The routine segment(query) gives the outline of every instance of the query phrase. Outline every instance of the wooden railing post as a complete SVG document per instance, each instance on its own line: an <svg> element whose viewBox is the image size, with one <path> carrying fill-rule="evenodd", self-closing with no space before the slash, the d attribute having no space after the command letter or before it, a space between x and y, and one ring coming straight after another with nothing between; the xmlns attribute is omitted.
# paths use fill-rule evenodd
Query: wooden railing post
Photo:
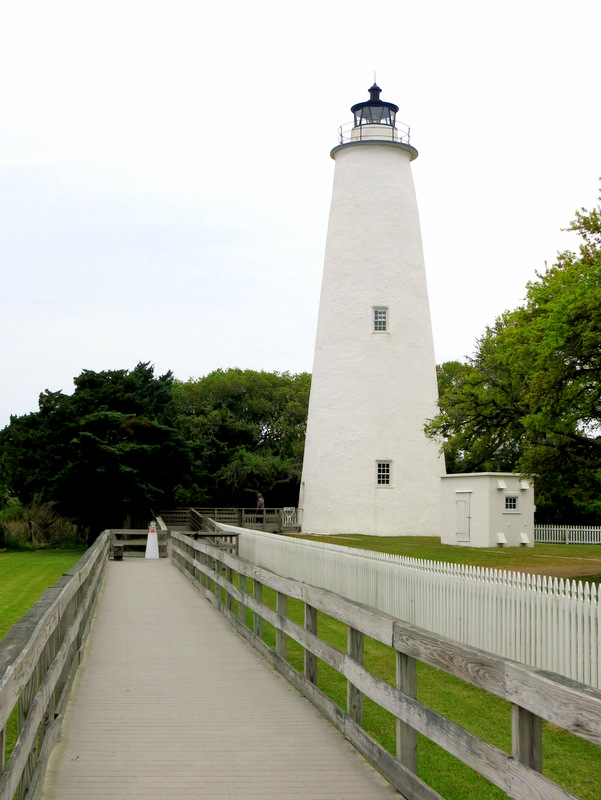
<svg viewBox="0 0 601 800"><path fill-rule="evenodd" d="M542 718L516 704L512 704L512 755L515 760L542 774Z"/></svg>
<svg viewBox="0 0 601 800"><path fill-rule="evenodd" d="M210 588L210 577L208 571L202 573L202 585L205 590L205 595L209 592ZM202 556L202 561L203 565L208 569L210 566L210 559L208 555L203 553Z"/></svg>
<svg viewBox="0 0 601 800"><path fill-rule="evenodd" d="M204 587L208 592L210 589L210 577L208 572L203 574L204 582ZM207 554L203 554L203 563L205 567L209 568L210 564L210 558Z"/></svg>
<svg viewBox="0 0 601 800"><path fill-rule="evenodd" d="M363 725L363 693L349 681L347 679L347 712L351 719L359 725ZM363 666L364 660L364 634L350 626L348 628L348 654L354 661Z"/></svg>
<svg viewBox="0 0 601 800"><path fill-rule="evenodd" d="M396 742L397 760L411 771L417 774L417 732L407 724L397 718L396 727ZM416 659L405 654L397 651L396 656L396 686L403 694L412 699L417 699L417 664Z"/></svg>
<svg viewBox="0 0 601 800"><path fill-rule="evenodd" d="M20 694L18 702L18 726L19 734L21 734L25 726L32 704L37 692L39 684L38 678L39 670L39 662L32 674L30 679L25 687ZM16 795L17 800L24 800L34 774L38 756L38 742L36 737L29 752L26 763L18 788Z"/></svg>
<svg viewBox="0 0 601 800"><path fill-rule="evenodd" d="M262 639L263 626L262 623L263 622L262 618L258 612L253 612L253 633L260 639ZM253 597L257 602L262 603L263 591L263 585L255 579L253 582Z"/></svg>
<svg viewBox="0 0 601 800"><path fill-rule="evenodd" d="M317 657L306 648L304 651L304 675L312 684L317 684ZM317 636L317 609L305 602L304 615L304 626L306 630Z"/></svg>
<svg viewBox="0 0 601 800"><path fill-rule="evenodd" d="M233 610L233 598L231 593L227 587L226 592L226 609L231 613ZM232 585L233 577L232 567L226 566L225 574L227 582Z"/></svg>
<svg viewBox="0 0 601 800"><path fill-rule="evenodd" d="M242 624L246 625L246 606L244 602L238 600L238 618L242 623ZM239 573L239 577L238 586L240 593L244 596L246 593L246 576Z"/></svg>
<svg viewBox="0 0 601 800"><path fill-rule="evenodd" d="M282 659L287 660L287 634L283 631L276 629L276 652ZM278 616L285 618L287 617L287 595L277 591L276 609Z"/></svg>
<svg viewBox="0 0 601 800"><path fill-rule="evenodd" d="M215 558L211 558L210 562L213 575L212 586L213 594L216 602L219 606L219 586L216 579L217 572L218 566L217 567L218 562Z"/></svg>

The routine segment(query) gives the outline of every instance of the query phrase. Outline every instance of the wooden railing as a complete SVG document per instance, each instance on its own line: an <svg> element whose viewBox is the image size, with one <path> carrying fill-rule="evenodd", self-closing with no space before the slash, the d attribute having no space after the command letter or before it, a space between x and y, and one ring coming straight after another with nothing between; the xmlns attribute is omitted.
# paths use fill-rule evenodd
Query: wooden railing
<svg viewBox="0 0 601 800"><path fill-rule="evenodd" d="M145 529L132 530L128 529L111 529L111 555L114 560L121 560L124 554L143 556L145 553L149 530ZM159 553L160 558L167 558L168 530L162 529L158 523L157 528L157 533Z"/></svg>
<svg viewBox="0 0 601 800"><path fill-rule="evenodd" d="M601 587L592 582L574 581L462 564L445 563L359 549L291 536L276 536L258 531L248 531L241 537L240 553L243 558L278 574L317 585L451 639L539 669L551 671L601 690Z"/></svg>
<svg viewBox="0 0 601 800"><path fill-rule="evenodd" d="M108 558L110 535L106 530L72 569L44 594L23 619L12 627L0 643L0 800L31 800L38 796L49 753L60 736L63 710L74 675L79 664L92 613ZM6 766L5 757L7 722L16 707L18 716L18 738Z"/></svg>
<svg viewBox="0 0 601 800"><path fill-rule="evenodd" d="M283 676L312 701L370 762L409 800L441 800L441 796L417 776L417 735L421 733L517 800L567 800L575 796L542 775L542 719L597 745L601 744L601 693L549 672L539 671L431 633L323 589L276 575L183 534L172 532L171 557L183 574L224 614L237 631L256 647ZM417 700L417 665L421 661L512 703L512 754L505 753ZM397 735L396 758L363 729L363 697L368 697L396 717ZM366 669L363 663L363 643L366 636L388 646L396 656L397 686L391 686ZM319 658L347 679L347 712L317 688L317 663ZM318 610L343 623L348 627L348 652L342 652L318 637L317 617ZM287 658L287 636L299 643L304 650L304 674L293 668ZM287 615L288 597L304 602L304 627L293 622ZM262 633L263 619L276 629L275 650L264 643ZM263 603L263 587L269 587L277 593L276 610ZM246 608L253 613L252 631L246 624ZM246 593L247 578L253 580L253 596ZM238 615L233 614L236 600Z"/></svg>
<svg viewBox="0 0 601 800"><path fill-rule="evenodd" d="M168 528L183 528L190 526L194 529L192 520L193 514L198 514L202 517L208 517L218 523L271 532L292 531L298 531L296 508L265 508L262 512L256 508L228 507L216 507L200 507L180 509L162 509L156 512L163 518Z"/></svg>
<svg viewBox="0 0 601 800"><path fill-rule="evenodd" d="M217 523L226 524L248 529L253 529L271 532L280 532L285 528L296 529L295 525L286 526L282 508L265 508L259 511L254 507L216 508L205 507L193 509L204 516L209 517Z"/></svg>

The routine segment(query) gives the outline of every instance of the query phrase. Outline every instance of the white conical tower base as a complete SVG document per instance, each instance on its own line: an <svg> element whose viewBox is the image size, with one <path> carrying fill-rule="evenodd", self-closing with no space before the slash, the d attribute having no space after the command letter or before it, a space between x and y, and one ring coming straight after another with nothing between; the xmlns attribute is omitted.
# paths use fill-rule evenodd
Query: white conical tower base
<svg viewBox="0 0 601 800"><path fill-rule="evenodd" d="M417 151L401 143L369 140L342 145L332 151L336 166L325 257L299 507L303 533L359 533L377 535L440 535L440 478L445 469L436 444L425 437L424 425L436 412L437 389L433 343L419 221L410 163ZM374 309L386 309L387 331L374 331ZM378 463L389 463L390 483L378 484Z"/></svg>

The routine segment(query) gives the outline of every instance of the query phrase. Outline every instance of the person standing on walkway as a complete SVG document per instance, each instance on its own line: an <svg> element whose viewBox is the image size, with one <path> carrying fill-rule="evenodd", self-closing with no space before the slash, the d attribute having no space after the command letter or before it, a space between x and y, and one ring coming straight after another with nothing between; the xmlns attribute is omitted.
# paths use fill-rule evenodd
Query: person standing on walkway
<svg viewBox="0 0 601 800"><path fill-rule="evenodd" d="M264 511L265 505L263 495L259 492L257 492L256 517L256 521L258 524L262 524L264 520Z"/></svg>

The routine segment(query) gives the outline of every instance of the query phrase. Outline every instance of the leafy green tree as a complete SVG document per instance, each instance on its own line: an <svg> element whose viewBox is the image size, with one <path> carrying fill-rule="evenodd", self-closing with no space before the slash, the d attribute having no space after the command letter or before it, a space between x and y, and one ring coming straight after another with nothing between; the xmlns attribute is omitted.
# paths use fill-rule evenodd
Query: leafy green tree
<svg viewBox="0 0 601 800"><path fill-rule="evenodd" d="M150 504L173 503L174 485L187 481L188 472L187 449L172 426L174 411L172 395L173 376L169 373L155 378L152 365L141 363L134 369L99 372L85 370L74 380L75 390L72 395L47 391L40 395L39 411L20 417L11 417L11 424L0 433L0 477L6 491L28 504L36 497L55 503L59 513L91 531L92 539L103 528L127 525L138 517L144 519Z"/></svg>
<svg viewBox="0 0 601 800"><path fill-rule="evenodd" d="M501 316L483 335L473 358L466 364L452 362L439 369L440 413L427 427L427 434L442 438L449 471L519 470L533 477L537 495L538 521L572 522L601 521L601 206L591 212L581 209L569 228L581 236L579 253L568 251L559 254L557 262L527 286L526 304Z"/></svg>
<svg viewBox="0 0 601 800"><path fill-rule="evenodd" d="M176 424L180 436L187 441L192 453L194 481L189 489L182 487L180 498L182 502L201 505L206 503L242 506L255 505L254 492L260 491L267 495L267 505L295 505L298 498L310 385L310 375L231 369L217 370L202 378L175 384L173 393L176 410Z"/></svg>

